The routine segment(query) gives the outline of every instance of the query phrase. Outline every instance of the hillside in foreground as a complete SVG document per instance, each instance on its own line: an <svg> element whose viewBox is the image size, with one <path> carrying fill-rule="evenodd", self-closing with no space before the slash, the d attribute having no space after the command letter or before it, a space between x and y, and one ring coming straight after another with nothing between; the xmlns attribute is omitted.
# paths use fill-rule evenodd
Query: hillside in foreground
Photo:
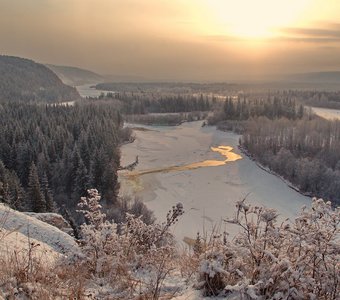
<svg viewBox="0 0 340 300"><path fill-rule="evenodd" d="M65 85L58 77L58 76L45 66L28 59L10 56L0 56L0 102L11 101L23 101L27 102L34 101L39 101L54 102L75 100L81 97L75 88Z"/></svg>
<svg viewBox="0 0 340 300"><path fill-rule="evenodd" d="M295 219L281 223L277 221L278 214L275 210L251 205L243 200L236 202L235 217L225 221L242 229L234 239L229 239L226 233L218 232L207 238L199 235L191 243L192 247L186 250L182 247L177 247L169 230L184 213L182 204L179 203L168 212L165 222L147 225L140 218L127 214L127 222L120 224L108 221L105 214L101 213L100 196L96 189L88 190L88 196L80 199L79 207L87 222L80 227L81 236L78 247L74 240L52 226L0 205L0 295L0 299L148 299L156 300L165 299L183 300L212 299L225 299L229 300L244 299L308 299L337 300L339 293L339 219L339 209L332 209L330 202L325 203L322 199L313 199L312 208L303 208Z"/></svg>

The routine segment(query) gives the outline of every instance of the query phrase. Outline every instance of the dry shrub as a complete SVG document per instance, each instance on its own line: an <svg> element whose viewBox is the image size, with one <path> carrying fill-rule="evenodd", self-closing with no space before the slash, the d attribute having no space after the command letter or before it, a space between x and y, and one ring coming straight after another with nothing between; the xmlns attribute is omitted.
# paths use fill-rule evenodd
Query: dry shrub
<svg viewBox="0 0 340 300"><path fill-rule="evenodd" d="M142 220L142 216L138 217L127 213L125 223L121 225L118 231L117 224L107 221L105 214L101 213L100 198L97 189L88 190L88 197L82 197L79 205L87 223L81 226L82 242L82 249L85 256L84 261L95 283L105 287L107 294L116 294L115 299L128 299L135 296L142 297L149 299L160 299L163 282L173 268L173 259L175 251L173 236L169 233L169 229L183 213L183 208L181 204L175 205L168 214L165 222L161 224L147 224ZM100 297L104 298L107 296L103 293Z"/></svg>
<svg viewBox="0 0 340 300"><path fill-rule="evenodd" d="M52 263L40 252L36 249L40 246L32 243L28 250L23 249L18 251L14 251L1 254L0 261L0 295L7 299L16 299L20 298L35 299L85 299L85 294L84 285L86 281L84 273L84 268L75 264L69 265L63 259Z"/></svg>
<svg viewBox="0 0 340 300"><path fill-rule="evenodd" d="M274 210L251 206L242 201L238 202L235 218L227 221L238 226L243 230L232 241L228 241L222 236L215 235L213 240L201 256L200 279L200 285L206 295L236 295L245 299L313 299L336 300L340 292L340 254L339 235L340 209L332 209L330 202L325 203L322 199L313 199L312 207L308 209L304 208L291 225L287 222L277 225L276 222L277 214Z"/></svg>

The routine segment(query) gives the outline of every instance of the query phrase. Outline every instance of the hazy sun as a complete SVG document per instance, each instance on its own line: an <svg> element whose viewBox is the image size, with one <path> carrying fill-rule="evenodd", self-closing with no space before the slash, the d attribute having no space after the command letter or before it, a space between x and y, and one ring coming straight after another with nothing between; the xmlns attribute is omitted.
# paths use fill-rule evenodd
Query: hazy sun
<svg viewBox="0 0 340 300"><path fill-rule="evenodd" d="M308 6L313 1L309 0L207 0L207 5L214 11L215 25L220 33L227 34L242 38L265 38L275 36L275 30L282 27L291 27L298 26L298 22L302 20L304 12Z"/></svg>

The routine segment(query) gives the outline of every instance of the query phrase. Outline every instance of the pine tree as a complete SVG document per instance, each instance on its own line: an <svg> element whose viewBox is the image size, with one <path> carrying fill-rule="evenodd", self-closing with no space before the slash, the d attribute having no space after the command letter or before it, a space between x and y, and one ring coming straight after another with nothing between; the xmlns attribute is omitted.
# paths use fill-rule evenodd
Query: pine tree
<svg viewBox="0 0 340 300"><path fill-rule="evenodd" d="M7 203L7 204L9 203L8 188L6 174L6 169L2 161L0 159L0 202Z"/></svg>
<svg viewBox="0 0 340 300"><path fill-rule="evenodd" d="M30 168L28 182L28 198L32 206L32 210L37 213L47 212L46 211L46 203L45 198L42 192L41 192L38 174L37 169L34 163L32 163Z"/></svg>
<svg viewBox="0 0 340 300"><path fill-rule="evenodd" d="M0 181L0 202L5 203L10 205L11 203L10 204L10 199L8 189L8 184L4 183L5 182Z"/></svg>
<svg viewBox="0 0 340 300"><path fill-rule="evenodd" d="M27 208L27 203L25 203L24 191L22 187L19 179L17 175L14 171L13 171L9 173L9 188L11 205L14 209L23 211L28 209Z"/></svg>
<svg viewBox="0 0 340 300"><path fill-rule="evenodd" d="M82 159L80 157L78 169L77 168L76 173L74 181L74 190L73 197L74 201L78 201L80 197L85 195L88 187L89 181L88 172L86 167Z"/></svg>
<svg viewBox="0 0 340 300"><path fill-rule="evenodd" d="M41 190L43 195L45 199L46 205L46 211L49 212L53 212L56 210L54 201L52 193L49 187L48 179L46 174L44 171L44 173L41 180Z"/></svg>
<svg viewBox="0 0 340 300"><path fill-rule="evenodd" d="M13 208L19 210L23 210L25 209L23 193L23 190L18 177L14 171L11 171L6 168L0 159L0 202L6 203Z"/></svg>

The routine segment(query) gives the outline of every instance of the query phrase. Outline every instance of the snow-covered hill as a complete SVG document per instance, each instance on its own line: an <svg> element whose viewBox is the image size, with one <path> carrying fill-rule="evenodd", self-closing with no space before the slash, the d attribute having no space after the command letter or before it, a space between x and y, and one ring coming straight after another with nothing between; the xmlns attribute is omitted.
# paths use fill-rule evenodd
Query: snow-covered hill
<svg viewBox="0 0 340 300"><path fill-rule="evenodd" d="M44 222L39 220L36 218L14 210L0 203L0 247L10 249L16 249L20 246L24 247L28 246L27 238L40 244L41 248L52 250L60 254L70 254L79 251L79 247L73 237L57 228Z"/></svg>

